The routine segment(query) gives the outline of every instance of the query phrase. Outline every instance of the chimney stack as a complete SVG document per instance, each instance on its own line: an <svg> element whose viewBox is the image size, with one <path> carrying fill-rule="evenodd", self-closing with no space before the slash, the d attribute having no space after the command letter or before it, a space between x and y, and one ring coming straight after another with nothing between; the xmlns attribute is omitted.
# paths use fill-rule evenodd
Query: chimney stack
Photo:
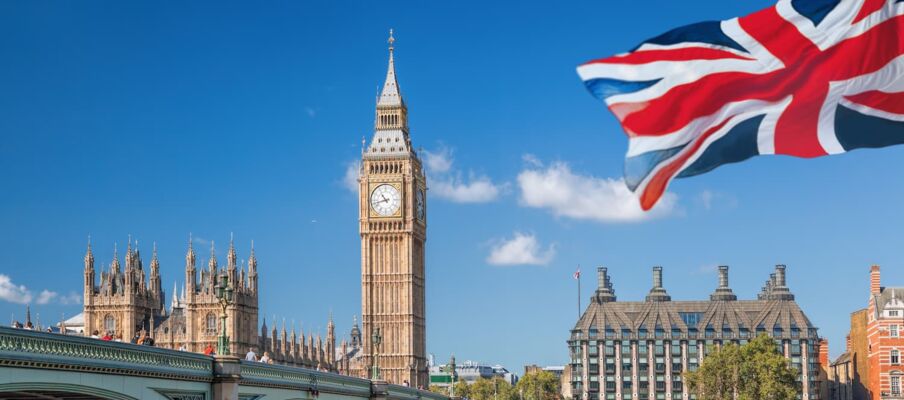
<svg viewBox="0 0 904 400"><path fill-rule="evenodd" d="M827 339L821 338L819 341L818 354L820 366L819 365L820 369L824 371L828 371L829 365L829 344Z"/></svg>
<svg viewBox="0 0 904 400"><path fill-rule="evenodd" d="M663 287L662 282L662 266L654 266L652 270L653 272L653 286L646 298L646 301L670 301L671 299Z"/></svg>
<svg viewBox="0 0 904 400"><path fill-rule="evenodd" d="M733 293L729 286L728 279L728 266L718 266L719 280L719 285L715 292L710 296L711 301L733 301L738 299Z"/></svg>
<svg viewBox="0 0 904 400"><path fill-rule="evenodd" d="M785 272L786 266L782 264L780 264L775 266L776 282L778 287L786 287L786 283Z"/></svg>
<svg viewBox="0 0 904 400"><path fill-rule="evenodd" d="M870 271L870 295L880 295L881 291L880 268L879 265L872 265Z"/></svg>
<svg viewBox="0 0 904 400"><path fill-rule="evenodd" d="M608 276L606 267L597 267L598 277L598 287L594 296L590 301L596 301L600 303L605 302L611 302L616 300L615 294L612 288L612 284Z"/></svg>
<svg viewBox="0 0 904 400"><path fill-rule="evenodd" d="M773 284L769 294L767 297L768 300L794 300L794 296L790 291L786 284L786 266L782 264L775 265L775 272L770 275L771 280Z"/></svg>

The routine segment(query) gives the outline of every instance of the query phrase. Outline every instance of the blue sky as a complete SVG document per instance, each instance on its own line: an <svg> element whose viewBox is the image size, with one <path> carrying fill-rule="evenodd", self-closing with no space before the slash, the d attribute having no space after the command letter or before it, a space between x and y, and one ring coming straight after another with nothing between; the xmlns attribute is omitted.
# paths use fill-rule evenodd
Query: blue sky
<svg viewBox="0 0 904 400"><path fill-rule="evenodd" d="M91 234L98 264L111 262L113 245L134 236L146 256L157 241L166 291L181 280L189 231L201 247L214 240L222 263L231 231L243 259L253 238L260 263L263 317L298 321L308 331L324 330L331 310L343 335L360 312L360 269L356 198L345 185L347 167L359 157L362 136L371 136L375 97L385 75L387 30L396 30L396 65L402 92L409 106L412 137L431 167L427 246L428 350L444 361L453 351L458 359L503 364L519 372L525 363L562 364L567 360L566 337L576 318L576 285L571 275L578 264L584 272L584 305L595 284L594 266L608 265L619 299L638 300L650 289L650 266L664 265L665 286L675 299L703 299L716 287L715 265L731 265L731 285L741 298L753 298L776 263L788 264L788 282L802 307L831 343L833 357L841 352L850 312L867 304L869 264L881 264L886 285L904 285L901 159L904 147L856 152L813 160L766 156L672 184L666 206L647 216L630 207L618 181L627 141L612 115L585 91L574 70L578 63L630 49L643 39L690 22L735 17L769 5L767 1L491 3L483 2L190 2L21 2L0 2L0 152L0 316L21 318L28 296L44 322L77 313L86 239Z"/></svg>

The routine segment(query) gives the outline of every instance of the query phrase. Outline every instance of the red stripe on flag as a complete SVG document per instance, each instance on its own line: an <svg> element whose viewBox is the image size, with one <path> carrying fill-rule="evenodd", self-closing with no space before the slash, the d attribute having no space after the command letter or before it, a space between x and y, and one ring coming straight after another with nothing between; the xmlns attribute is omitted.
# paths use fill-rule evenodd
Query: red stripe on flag
<svg viewBox="0 0 904 400"><path fill-rule="evenodd" d="M886 4L887 0L865 0L857 16L854 18L853 23L857 23L871 14L879 10Z"/></svg>
<svg viewBox="0 0 904 400"><path fill-rule="evenodd" d="M676 175L687 160L701 148L706 139L727 124L728 118L726 120L704 132L700 137L695 140L692 147L686 150L677 158L658 171L649 182L640 197L640 203L643 210L648 211L653 207L662 195L671 179Z"/></svg>
<svg viewBox="0 0 904 400"><path fill-rule="evenodd" d="M635 65L666 61L684 61L707 60L733 59L750 60L754 59L741 56L731 52L717 49L698 47L688 47L690 48L672 49L644 50L626 54L590 61L583 65L602 64L622 64Z"/></svg>
<svg viewBox="0 0 904 400"><path fill-rule="evenodd" d="M879 91L870 91L855 95L845 97L852 102L885 112L904 115L904 92L892 93L887 93Z"/></svg>

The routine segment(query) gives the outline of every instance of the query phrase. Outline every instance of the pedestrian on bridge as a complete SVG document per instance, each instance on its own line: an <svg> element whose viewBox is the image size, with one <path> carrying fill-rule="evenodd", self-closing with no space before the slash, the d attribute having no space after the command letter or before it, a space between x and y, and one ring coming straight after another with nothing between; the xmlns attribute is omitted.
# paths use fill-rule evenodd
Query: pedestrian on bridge
<svg viewBox="0 0 904 400"><path fill-rule="evenodd" d="M254 348L251 348L246 355L245 358L246 361L250 361L257 362L258 360L257 354L255 353Z"/></svg>

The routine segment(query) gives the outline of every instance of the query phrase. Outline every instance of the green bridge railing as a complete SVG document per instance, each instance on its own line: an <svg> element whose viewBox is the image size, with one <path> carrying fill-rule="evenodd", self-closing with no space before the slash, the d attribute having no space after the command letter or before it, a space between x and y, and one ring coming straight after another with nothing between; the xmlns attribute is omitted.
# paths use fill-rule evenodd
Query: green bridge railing
<svg viewBox="0 0 904 400"><path fill-rule="evenodd" d="M118 342L106 341L78 336L0 327L0 367L49 369L169 379L187 381L213 382L215 377L214 358L200 354ZM339 394L364 398L374 398L377 385L369 380L301 368L242 361L240 365L240 386L266 387ZM447 396L403 386L380 384L379 391L390 400L448 400Z"/></svg>
<svg viewBox="0 0 904 400"><path fill-rule="evenodd" d="M0 327L0 366L28 368L59 369L87 372L93 372L196 381L209 381L213 379L213 358L200 354L176 351L132 344L108 341L76 336Z"/></svg>

